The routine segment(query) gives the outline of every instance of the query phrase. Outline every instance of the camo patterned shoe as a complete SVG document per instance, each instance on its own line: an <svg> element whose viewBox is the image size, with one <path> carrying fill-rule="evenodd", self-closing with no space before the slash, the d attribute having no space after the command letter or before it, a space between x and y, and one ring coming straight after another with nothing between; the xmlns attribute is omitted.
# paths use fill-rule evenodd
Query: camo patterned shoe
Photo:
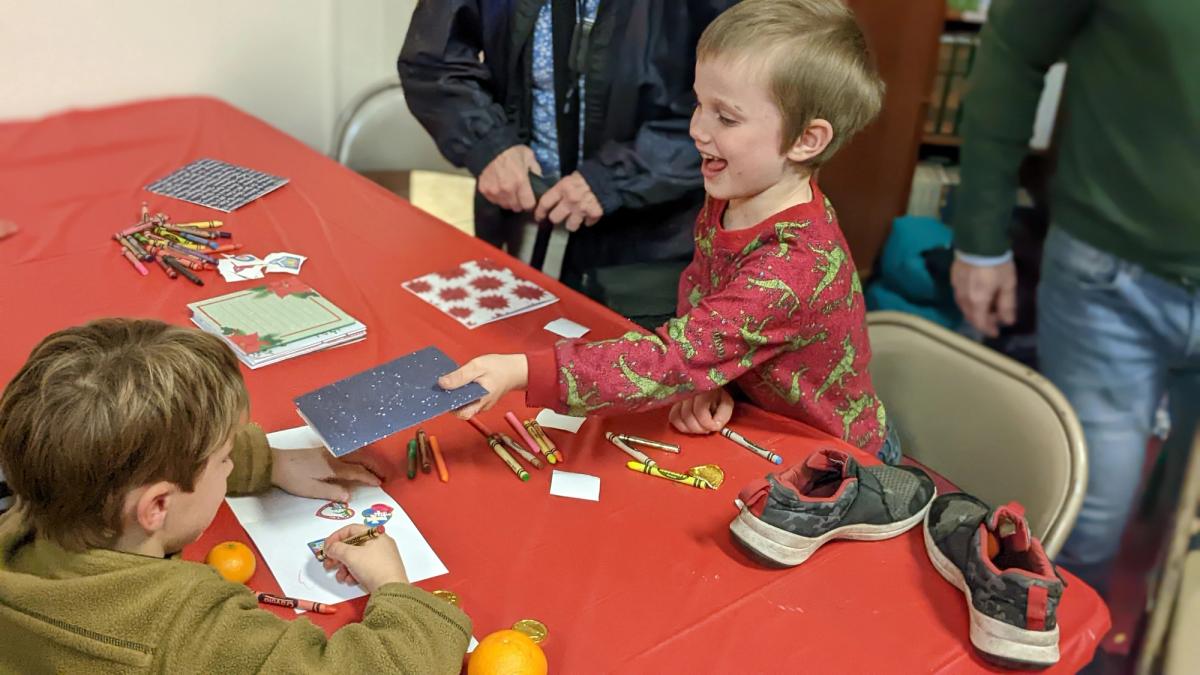
<svg viewBox="0 0 1200 675"><path fill-rule="evenodd" d="M963 592L968 604L971 642L984 657L1008 667L1042 668L1059 661L1059 629L1056 622L1056 610L1062 595L1064 584L1037 539L1032 537L1022 507L1015 503L991 509L983 502L969 495L954 493L937 498L929 510L924 527L926 550L933 565L944 578Z"/></svg>
<svg viewBox="0 0 1200 675"><path fill-rule="evenodd" d="M740 513L729 526L736 540L767 563L783 566L794 566L802 563L826 542L836 539L876 541L895 537L920 523L936 494L934 483L922 470L906 466L862 466L845 452L827 449L811 454L805 462L752 483L740 492L738 502Z"/></svg>

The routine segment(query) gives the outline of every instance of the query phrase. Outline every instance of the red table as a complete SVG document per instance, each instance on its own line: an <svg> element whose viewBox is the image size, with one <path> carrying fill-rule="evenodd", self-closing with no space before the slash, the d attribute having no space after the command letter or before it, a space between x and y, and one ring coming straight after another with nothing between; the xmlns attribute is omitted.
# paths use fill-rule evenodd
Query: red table
<svg viewBox="0 0 1200 675"><path fill-rule="evenodd" d="M468 426L447 415L424 426L442 440L452 478L448 485L426 476L412 482L403 477L400 437L363 450L392 468L386 488L401 503L451 572L419 585L456 591L479 637L524 618L538 618L550 628L545 650L555 672L963 672L989 669L970 649L964 600L928 563L919 529L883 543L832 543L795 570L764 569L735 547L728 532L736 492L773 466L720 438L686 438L670 431L663 411L636 416L588 421L577 438L551 431L570 459L564 468L602 477L599 503L548 496L549 469L534 473L528 484L515 480ZM158 273L142 278L117 253L109 233L134 221L142 200L180 220L221 217L250 252L289 251L309 256L300 277L369 327L365 342L245 372L255 418L268 430L296 426L293 396L433 343L461 362L479 353L549 346L557 339L541 326L562 315L592 328L591 338L613 337L629 329L624 319L505 256L503 260L561 297L559 304L469 331L402 289L401 282L467 259L503 256L252 117L211 98L181 98L62 114L38 121L0 124L0 217L17 223L22 231L0 243L0 315L4 320L0 381L8 382L37 340L55 329L109 315L153 317L187 325L186 303L233 290L212 272L203 288ZM217 158L290 178L289 185L230 215L149 194L141 186L200 156ZM717 492L690 489L627 471L623 455L602 441L605 429L682 442L685 448L676 468L715 462L726 470L727 485ZM1108 612L1093 591L1073 578L1060 607L1062 660L1056 670L1069 673L1088 661L1109 624ZM742 406L733 423L795 463L816 447L842 445L805 426ZM249 539L224 505L206 535L184 553L196 560L217 540ZM334 616L309 617L329 631L360 614L364 599ZM249 584L262 590L279 590L264 564ZM529 414L517 394L500 406ZM503 427L499 412L482 417L494 427Z"/></svg>

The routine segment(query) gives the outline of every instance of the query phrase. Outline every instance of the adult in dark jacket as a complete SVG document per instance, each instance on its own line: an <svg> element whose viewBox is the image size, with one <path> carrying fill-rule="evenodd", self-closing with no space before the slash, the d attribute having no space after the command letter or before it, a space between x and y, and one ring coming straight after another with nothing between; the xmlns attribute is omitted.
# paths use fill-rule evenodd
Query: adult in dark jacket
<svg viewBox="0 0 1200 675"><path fill-rule="evenodd" d="M531 216L572 230L563 263L562 280L637 321L654 325L673 312L679 273L691 257L694 220L704 196L698 154L687 132L694 103L692 88L696 42L707 24L735 0L600 0L599 4L582 0L440 0L418 2L397 65L409 107L450 162L467 168L480 179L475 211L476 235L498 246L511 246ZM548 1L553 19L553 80L559 175L546 175L548 191L536 198L528 174L542 171L529 146L534 135L534 36L539 14ZM577 12L594 24L575 20Z"/></svg>

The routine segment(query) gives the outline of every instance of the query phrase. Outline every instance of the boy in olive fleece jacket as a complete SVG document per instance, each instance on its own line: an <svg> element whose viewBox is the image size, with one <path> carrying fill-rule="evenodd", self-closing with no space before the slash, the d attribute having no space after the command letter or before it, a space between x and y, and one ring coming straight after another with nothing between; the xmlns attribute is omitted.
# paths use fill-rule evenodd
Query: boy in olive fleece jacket
<svg viewBox="0 0 1200 675"><path fill-rule="evenodd" d="M357 547L340 541L366 529L360 525L345 526L327 539L328 568L345 581L361 583L371 594L361 623L345 626L329 637L303 617L289 622L259 608L253 594L243 585L226 582L209 566L180 560L178 552L206 528L227 492L263 491L273 483L298 494L336 499L345 489L325 479L379 484L367 470L333 460L321 448L275 453L258 427L239 424L248 401L235 358L217 337L152 321L112 319L60 331L43 340L0 398L0 462L16 496L16 507L0 518L0 631L6 647L0 651L0 672L381 672L458 673L470 636L470 621L460 610L409 584L393 540L384 536Z"/></svg>

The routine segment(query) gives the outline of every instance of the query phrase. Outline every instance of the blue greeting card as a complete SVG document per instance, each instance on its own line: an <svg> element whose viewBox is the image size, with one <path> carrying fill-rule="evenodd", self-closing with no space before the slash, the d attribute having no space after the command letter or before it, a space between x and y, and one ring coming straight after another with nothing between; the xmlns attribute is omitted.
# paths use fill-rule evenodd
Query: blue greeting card
<svg viewBox="0 0 1200 675"><path fill-rule="evenodd" d="M309 426L315 430L333 455L340 457L371 443L448 411L456 409L481 398L488 392L476 382L451 391L443 390L436 382L439 377L457 369L458 365L436 347L429 347L326 386L295 399L299 413Z"/></svg>

